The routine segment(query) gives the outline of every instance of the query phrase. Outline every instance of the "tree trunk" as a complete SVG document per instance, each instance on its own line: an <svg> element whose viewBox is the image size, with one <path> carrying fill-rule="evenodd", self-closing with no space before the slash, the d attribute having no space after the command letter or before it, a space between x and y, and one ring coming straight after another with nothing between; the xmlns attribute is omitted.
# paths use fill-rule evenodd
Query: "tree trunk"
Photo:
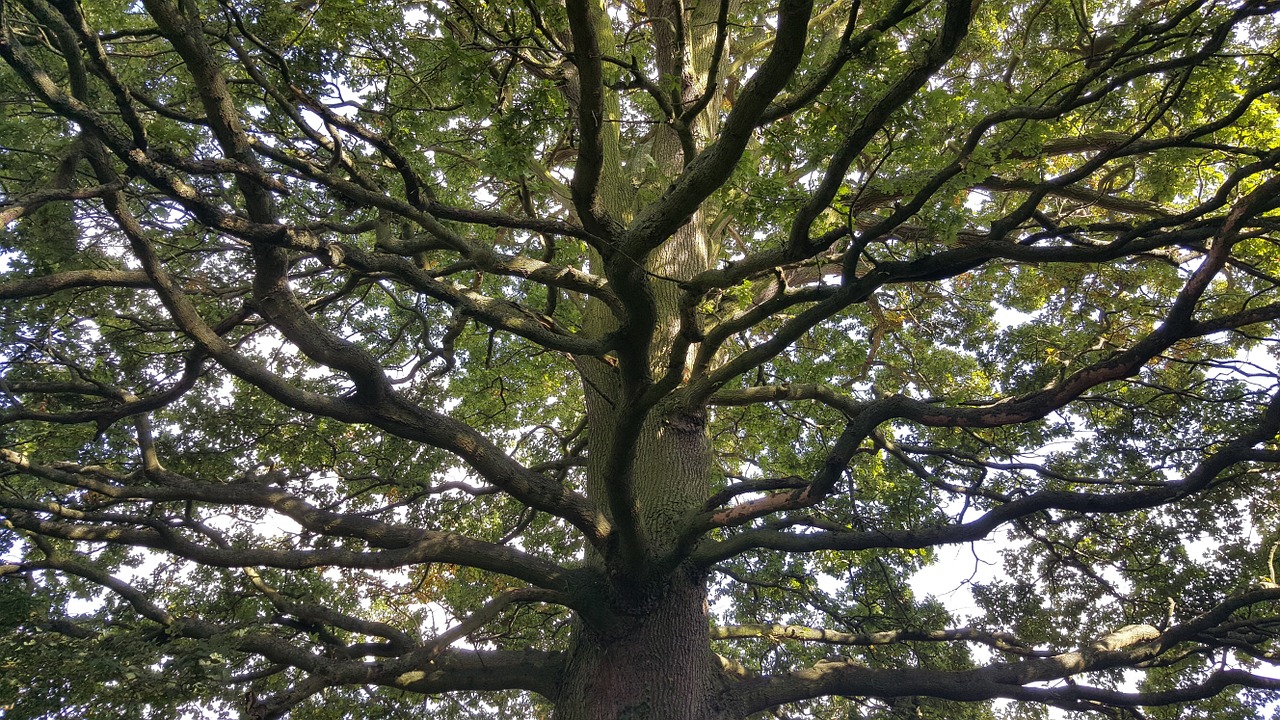
<svg viewBox="0 0 1280 720"><path fill-rule="evenodd" d="M649 541L645 567L633 576L610 572L615 565L593 552L587 562L598 563L606 579L601 585L600 611L576 621L567 666L555 704L556 720L611 720L651 718L655 720L726 720L732 716L718 704L725 677L710 647L706 576L679 569L662 571L652 564L673 551L680 524L709 495L712 460L704 417L671 406L653 408L634 439L636 454L630 470L634 484L634 514ZM602 471L601 458L616 439L617 411L609 396L617 390L617 378L606 364L591 360L580 364L585 378L588 414L588 491L604 509L610 478Z"/></svg>
<svg viewBox="0 0 1280 720"><path fill-rule="evenodd" d="M726 720L737 716L720 704L727 678L710 647L706 577L664 567L661 559L675 550L681 524L711 494L713 460L703 412L673 405L652 407L633 437L618 437L628 393L614 363L586 357L576 359L583 381L587 415L587 493L611 522L616 521L609 499L613 483L630 483L628 515L633 519L646 551L633 577L608 576L621 565L592 551L587 558L606 572L599 612L576 620L569 660L555 701L555 720ZM680 322L678 283L713 267L719 240L711 230L707 203L642 262L655 316L649 337L648 362L651 375L658 379L668 372ZM658 126L648 147L621 147L618 131L621 115L616 105L607 105L604 112L612 121L602 128L604 168L597 187L599 208L624 227L631 222L648 193L656 196L684 168L686 148L671 127ZM702 94L715 38L717 3L705 3L690 11L680 3L659 0L649 8L656 38L656 62L663 81L680 85L679 103L693 103ZM584 330L603 336L617 328L617 318L594 298L587 305ZM692 141L696 147L716 135L717 114L703 111L691 122ZM627 467L608 469L609 449L628 443L635 448ZM614 43L609 20L599 11L595 16L601 50L611 53ZM605 273L604 265L597 256L592 269ZM677 38L676 28L689 35Z"/></svg>
<svg viewBox="0 0 1280 720"><path fill-rule="evenodd" d="M705 583L702 578L678 578L655 597L646 599L628 598L639 605L617 612L610 627L595 627L579 621L571 649L571 656L555 706L555 720L727 720L733 716L718 703L725 680L710 651Z"/></svg>

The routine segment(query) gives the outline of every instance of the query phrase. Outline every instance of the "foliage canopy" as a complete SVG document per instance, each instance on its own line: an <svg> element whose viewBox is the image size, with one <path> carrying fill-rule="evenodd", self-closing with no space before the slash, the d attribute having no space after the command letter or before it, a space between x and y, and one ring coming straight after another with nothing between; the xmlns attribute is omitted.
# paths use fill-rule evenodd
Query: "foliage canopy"
<svg viewBox="0 0 1280 720"><path fill-rule="evenodd" d="M1049 709L1114 718L1257 718L1275 701L1280 601L1274 566L1280 535L1280 374L1276 362L1280 293L1280 4L1272 0L719 0L432 0L141 0L9 0L0 9L0 650L0 704L16 717L174 717L185 712L260 718L498 717L732 719L774 711L784 717L1039 718ZM971 585L975 605L963 619L908 583L943 547L993 539L1006 544L1003 570Z"/></svg>

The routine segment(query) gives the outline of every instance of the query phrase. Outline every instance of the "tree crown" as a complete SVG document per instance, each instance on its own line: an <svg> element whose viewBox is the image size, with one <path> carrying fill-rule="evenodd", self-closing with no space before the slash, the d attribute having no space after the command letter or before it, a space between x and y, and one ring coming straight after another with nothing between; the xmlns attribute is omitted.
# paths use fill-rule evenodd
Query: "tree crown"
<svg viewBox="0 0 1280 720"><path fill-rule="evenodd" d="M586 665L629 667L628 643L695 660L692 687L709 704L687 718L742 717L790 704L812 717L1036 717L1048 707L1120 717L1259 717L1275 681L1280 403L1273 339L1280 310L1277 210L1280 205L1280 45L1275 2L878 0L601 3L168 0L18 0L0 5L0 250L0 659L0 701L31 717L241 713L245 717L411 717L427 703L445 716L579 714ZM968 626L908 582L942 547L992 538L1008 543L1003 574L975 584ZM640 712L621 689L605 713Z"/></svg>

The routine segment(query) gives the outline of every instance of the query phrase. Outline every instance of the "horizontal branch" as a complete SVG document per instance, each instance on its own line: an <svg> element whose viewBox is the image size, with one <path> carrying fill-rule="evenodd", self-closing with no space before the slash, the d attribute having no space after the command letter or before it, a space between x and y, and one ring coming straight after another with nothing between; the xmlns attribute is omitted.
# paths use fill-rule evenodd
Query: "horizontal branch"
<svg viewBox="0 0 1280 720"><path fill-rule="evenodd" d="M867 696L884 698L922 696L965 701L976 701L1004 698L1060 705L1081 702L1117 707L1164 705L1211 696L1232 685L1280 690L1280 681L1237 670L1219 670L1200 683L1165 691L1127 693L1089 687L1077 681L1061 687L1027 687L1119 667L1132 667L1153 661L1183 643L1187 637L1226 620L1236 610L1258 604L1280 602L1280 587L1253 591L1229 598L1211 612L1162 632L1149 625L1128 625L1072 651L1011 662L1002 662L962 671L911 668L875 670L853 659L825 661L807 669L745 680L729 692L734 702L745 715L783 704L826 695Z"/></svg>
<svg viewBox="0 0 1280 720"><path fill-rule="evenodd" d="M96 187L82 188L49 188L29 193L18 198L12 198L0 205L0 227L4 227L34 212L45 204L58 201L86 200L99 197L108 192L120 189L122 186L118 184L111 184Z"/></svg>
<svg viewBox="0 0 1280 720"><path fill-rule="evenodd" d="M963 628L927 631L923 630L895 630L865 633L849 633L820 628L792 625L770 624L750 624L711 628L711 639L764 639L772 641L793 640L843 646L869 647L910 642L938 642L963 641L979 643L1000 651L1020 655L1047 656L1052 652L1035 650L1010 633L990 631L974 628Z"/></svg>
<svg viewBox="0 0 1280 720"><path fill-rule="evenodd" d="M813 400L838 410L851 417L859 414L865 410L868 403L858 401L834 387L819 383L791 383L779 385L755 386L738 389L723 389L716 392L708 398L708 404L719 406L742 406L755 404L794 401Z"/></svg>
<svg viewBox="0 0 1280 720"><path fill-rule="evenodd" d="M109 287L146 288L150 287L150 280L143 271L115 270L90 270L65 271L49 275L11 280L0 282L0 299L9 300L48 295L65 290L77 288L100 288Z"/></svg>

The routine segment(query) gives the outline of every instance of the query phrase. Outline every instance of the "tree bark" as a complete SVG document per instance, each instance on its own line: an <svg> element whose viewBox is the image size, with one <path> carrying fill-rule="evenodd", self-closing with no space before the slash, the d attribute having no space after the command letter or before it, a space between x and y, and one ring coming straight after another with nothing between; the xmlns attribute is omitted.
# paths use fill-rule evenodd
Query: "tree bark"
<svg viewBox="0 0 1280 720"><path fill-rule="evenodd" d="M720 703L726 681L709 650L709 630L705 583L702 577L679 577L649 597L621 597L618 610L612 613L613 621L605 626L579 621L559 694L555 701L555 720L725 720L735 716Z"/></svg>

